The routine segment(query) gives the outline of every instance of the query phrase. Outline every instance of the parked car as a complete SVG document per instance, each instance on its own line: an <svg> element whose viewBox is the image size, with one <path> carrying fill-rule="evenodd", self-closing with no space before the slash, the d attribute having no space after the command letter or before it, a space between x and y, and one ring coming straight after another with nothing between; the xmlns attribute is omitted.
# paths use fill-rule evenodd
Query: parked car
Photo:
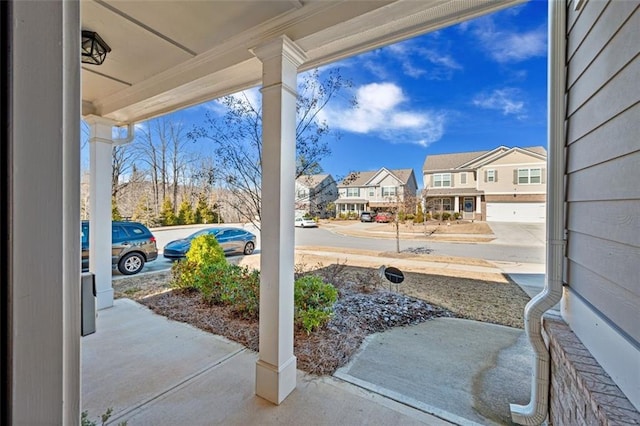
<svg viewBox="0 0 640 426"><path fill-rule="evenodd" d="M375 217L375 222L380 223L387 223L393 220L393 215L389 212L379 212Z"/></svg>
<svg viewBox="0 0 640 426"><path fill-rule="evenodd" d="M317 227L318 225L314 220L310 219L306 219L303 217L296 217L294 223L296 227L300 227L304 228L311 227Z"/></svg>
<svg viewBox="0 0 640 426"><path fill-rule="evenodd" d="M375 217L375 214L372 212L364 211L366 212L362 212L360 216L360 221L363 222L373 222Z"/></svg>
<svg viewBox="0 0 640 426"><path fill-rule="evenodd" d="M163 257L174 260L185 258L187 253L190 248L192 240L197 237L203 235L213 235L221 246L225 254L242 253L240 254L251 255L255 249L256 243L256 236L252 233L241 228L227 227L211 227L196 232L182 239L172 241L166 244L163 250Z"/></svg>
<svg viewBox="0 0 640 426"><path fill-rule="evenodd" d="M155 237L147 227L141 223L126 221L112 221L112 267L125 275L131 275L136 274L142 270L146 262L154 261L158 257L158 252ZM81 227L82 267L83 272L89 271L89 221L82 221Z"/></svg>

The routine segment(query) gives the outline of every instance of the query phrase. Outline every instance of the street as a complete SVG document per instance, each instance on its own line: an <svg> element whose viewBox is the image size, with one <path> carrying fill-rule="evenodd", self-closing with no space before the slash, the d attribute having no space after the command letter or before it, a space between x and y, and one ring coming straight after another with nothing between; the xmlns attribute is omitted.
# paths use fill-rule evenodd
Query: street
<svg viewBox="0 0 640 426"><path fill-rule="evenodd" d="M543 244L534 244L530 246L519 244L457 243L411 240L404 241L400 240L400 251L407 251L444 256L466 257L482 259L491 261L541 264L545 264L545 249ZM381 251L396 251L396 239L366 238L341 235L321 227L319 228L295 228L295 246L318 246L359 249ZM154 228L152 231L156 238L159 254L158 259L145 265L142 273L155 272L170 269L172 262L164 258L161 253L163 248L169 241L185 237L203 228L211 226L227 226L242 227L256 234L257 238L257 245L255 253L260 253L261 246L260 233L253 225L232 224L220 225L194 225L179 227ZM119 272L114 271L113 276L122 276Z"/></svg>

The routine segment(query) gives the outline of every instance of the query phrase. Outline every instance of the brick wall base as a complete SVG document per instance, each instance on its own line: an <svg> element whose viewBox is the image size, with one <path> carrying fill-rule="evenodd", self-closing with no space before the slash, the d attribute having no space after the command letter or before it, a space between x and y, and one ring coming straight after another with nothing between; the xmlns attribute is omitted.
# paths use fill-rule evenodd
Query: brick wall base
<svg viewBox="0 0 640 426"><path fill-rule="evenodd" d="M572 425L640 425L640 414L593 357L565 322L556 317L544 316L544 328L547 335L551 357L551 376L549 425L559 426Z"/></svg>

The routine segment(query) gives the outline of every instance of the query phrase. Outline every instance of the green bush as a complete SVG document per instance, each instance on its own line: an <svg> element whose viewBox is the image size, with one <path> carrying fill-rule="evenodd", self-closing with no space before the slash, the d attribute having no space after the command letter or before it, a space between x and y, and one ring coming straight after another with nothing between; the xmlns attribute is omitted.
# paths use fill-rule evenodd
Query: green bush
<svg viewBox="0 0 640 426"><path fill-rule="evenodd" d="M453 216L455 220L457 220L461 218L462 216L463 215L459 212L454 212Z"/></svg>
<svg viewBox="0 0 640 426"><path fill-rule="evenodd" d="M440 218L440 213L435 212L432 214L432 218L435 220L439 220Z"/></svg>
<svg viewBox="0 0 640 426"><path fill-rule="evenodd" d="M338 293L334 286L323 281L319 276L311 275L306 275L295 280L294 291L294 321L296 326L305 330L307 334L322 327L330 320L333 313L333 306L337 299Z"/></svg>
<svg viewBox="0 0 640 426"><path fill-rule="evenodd" d="M186 259L174 263L172 267L172 276L170 286L176 289L198 289L197 281L201 279L202 268L207 265L226 264L227 262L222 249L213 235L201 235L192 240L190 248L186 254Z"/></svg>
<svg viewBox="0 0 640 426"><path fill-rule="evenodd" d="M213 235L205 234L207 235L200 235L192 240L190 248L186 254L186 260L194 262L198 265L202 265L220 263L226 263L226 259L223 250L216 239Z"/></svg>
<svg viewBox="0 0 640 426"><path fill-rule="evenodd" d="M451 214L448 212L443 212L442 215L442 220L445 220L446 221L450 219L451 218Z"/></svg>

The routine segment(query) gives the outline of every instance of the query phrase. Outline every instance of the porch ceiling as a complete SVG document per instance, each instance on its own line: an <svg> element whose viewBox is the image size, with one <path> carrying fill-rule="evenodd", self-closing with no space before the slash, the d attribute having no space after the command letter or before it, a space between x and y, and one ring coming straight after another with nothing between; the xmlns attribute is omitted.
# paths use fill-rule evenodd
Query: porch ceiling
<svg viewBox="0 0 640 426"><path fill-rule="evenodd" d="M306 70L525 1L521 0L365 0L356 1L298 0L191 1L187 0L81 0L81 29L96 31L112 49L102 66L82 64L82 89L83 115L94 114L125 123L136 122L255 86L260 83L262 70L260 62L251 54L251 49L263 42L285 34L307 52L309 60L300 68Z"/></svg>

